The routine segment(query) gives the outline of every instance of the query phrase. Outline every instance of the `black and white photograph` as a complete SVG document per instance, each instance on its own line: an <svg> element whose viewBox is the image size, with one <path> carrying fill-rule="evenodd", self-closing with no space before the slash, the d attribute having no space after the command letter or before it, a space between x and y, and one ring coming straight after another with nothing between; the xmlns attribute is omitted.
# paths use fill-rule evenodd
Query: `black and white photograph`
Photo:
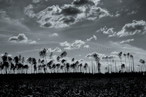
<svg viewBox="0 0 146 97"><path fill-rule="evenodd" d="M146 0L0 0L0 97L146 97Z"/></svg>

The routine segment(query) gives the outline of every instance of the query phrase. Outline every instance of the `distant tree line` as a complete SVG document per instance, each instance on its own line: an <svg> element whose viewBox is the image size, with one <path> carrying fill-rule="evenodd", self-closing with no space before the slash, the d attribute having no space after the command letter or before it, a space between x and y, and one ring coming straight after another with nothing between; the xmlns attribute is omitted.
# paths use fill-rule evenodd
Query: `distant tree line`
<svg viewBox="0 0 146 97"><path fill-rule="evenodd" d="M53 52L50 52L49 59L48 61L47 58L47 49L44 48L44 49L39 52L40 59L39 57L38 61L36 58L30 57L26 59L20 55L13 57L13 58L6 53L2 55L2 62L0 62L0 68L1 74L27 74L29 69L31 71L28 73L101 73L101 65L100 61L101 59L97 53L93 53L92 55L88 55L87 57L91 57L95 59L96 65L92 62L90 65L92 66L89 66L88 62L84 62L83 64L83 60L77 60L74 58L71 59L71 62L70 62L66 59L67 53L66 51L63 51L60 55L55 58L57 59L52 58L53 56ZM139 62L142 64L135 66L135 65L134 62L134 57L132 54L128 53L126 54L122 52L119 52L118 56L120 61L121 66L119 70L118 69L115 58L112 56L106 56L102 57L102 60L105 60L107 66L105 67L105 71L106 73L121 72L136 72L134 71L140 72L144 72L146 71L146 67L145 62L142 58ZM122 58L124 58L124 63L122 63ZM137 70L135 70L135 68L136 66Z"/></svg>

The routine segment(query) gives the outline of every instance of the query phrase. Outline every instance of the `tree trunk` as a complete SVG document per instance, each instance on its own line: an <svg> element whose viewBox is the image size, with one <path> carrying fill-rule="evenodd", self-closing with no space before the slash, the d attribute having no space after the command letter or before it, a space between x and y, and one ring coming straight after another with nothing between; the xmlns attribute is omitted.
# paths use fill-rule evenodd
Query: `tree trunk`
<svg viewBox="0 0 146 97"><path fill-rule="evenodd" d="M31 75L32 73L32 63L31 65Z"/></svg>
<svg viewBox="0 0 146 97"><path fill-rule="evenodd" d="M92 74L94 74L94 72L93 65L94 65L92 61Z"/></svg>
<svg viewBox="0 0 146 97"><path fill-rule="evenodd" d="M108 67L107 70L108 68L108 73L110 73L109 69L109 65L108 63Z"/></svg>
<svg viewBox="0 0 146 97"><path fill-rule="evenodd" d="M133 60L133 73L135 71L134 64L134 57Z"/></svg>
<svg viewBox="0 0 146 97"><path fill-rule="evenodd" d="M115 72L117 72L116 61L115 63Z"/></svg>

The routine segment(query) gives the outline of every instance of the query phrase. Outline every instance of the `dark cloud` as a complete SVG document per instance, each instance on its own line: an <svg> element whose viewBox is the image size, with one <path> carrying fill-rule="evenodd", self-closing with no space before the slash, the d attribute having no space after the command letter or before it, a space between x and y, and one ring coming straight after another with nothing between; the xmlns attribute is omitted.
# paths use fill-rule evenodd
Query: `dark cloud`
<svg viewBox="0 0 146 97"><path fill-rule="evenodd" d="M82 12L77 8L73 6L65 6L62 8L62 12L61 13L65 15L76 15Z"/></svg>
<svg viewBox="0 0 146 97"><path fill-rule="evenodd" d="M51 23L46 23L42 26L49 28L48 27L52 26Z"/></svg>
<svg viewBox="0 0 146 97"><path fill-rule="evenodd" d="M68 24L76 22L74 21L76 20L72 17L67 17L62 19L64 23Z"/></svg>
<svg viewBox="0 0 146 97"><path fill-rule="evenodd" d="M100 0L74 0L73 2L69 4L65 4L61 6L56 5L50 6L49 6L43 10L37 13L35 13L34 8L36 7L28 5L25 9L26 9L25 14L29 16L31 18L37 18L37 22L39 23L41 27L52 28L60 28L67 27L76 23L83 20L94 20L108 16L111 16L108 11L99 7L97 7L97 3L98 4ZM86 4L89 4L87 7ZM81 6L77 6L77 4L79 5Z"/></svg>
<svg viewBox="0 0 146 97"><path fill-rule="evenodd" d="M94 5L95 5L94 2L93 2L90 0L74 0L73 3L73 4L78 6L87 4Z"/></svg>

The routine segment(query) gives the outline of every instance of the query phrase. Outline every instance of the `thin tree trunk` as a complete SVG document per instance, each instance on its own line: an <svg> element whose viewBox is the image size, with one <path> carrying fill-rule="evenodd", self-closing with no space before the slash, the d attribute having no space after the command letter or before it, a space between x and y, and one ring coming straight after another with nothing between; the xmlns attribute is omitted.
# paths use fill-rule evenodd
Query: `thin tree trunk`
<svg viewBox="0 0 146 97"><path fill-rule="evenodd" d="M109 63L108 66L108 73L110 73L109 68Z"/></svg>
<svg viewBox="0 0 146 97"><path fill-rule="evenodd" d="M94 65L92 61L92 74L94 74L94 68L93 70L94 66L93 68Z"/></svg>
<svg viewBox="0 0 146 97"><path fill-rule="evenodd" d="M129 66L129 73L131 71L130 68L131 68L130 65L130 58L128 56Z"/></svg>
<svg viewBox="0 0 146 97"><path fill-rule="evenodd" d="M116 65L116 61L115 64L115 72L117 72Z"/></svg>
<svg viewBox="0 0 146 97"><path fill-rule="evenodd" d="M133 73L135 71L134 64L134 58L132 58L133 60Z"/></svg>
<svg viewBox="0 0 146 97"><path fill-rule="evenodd" d="M31 75L32 73L32 63L31 65Z"/></svg>

